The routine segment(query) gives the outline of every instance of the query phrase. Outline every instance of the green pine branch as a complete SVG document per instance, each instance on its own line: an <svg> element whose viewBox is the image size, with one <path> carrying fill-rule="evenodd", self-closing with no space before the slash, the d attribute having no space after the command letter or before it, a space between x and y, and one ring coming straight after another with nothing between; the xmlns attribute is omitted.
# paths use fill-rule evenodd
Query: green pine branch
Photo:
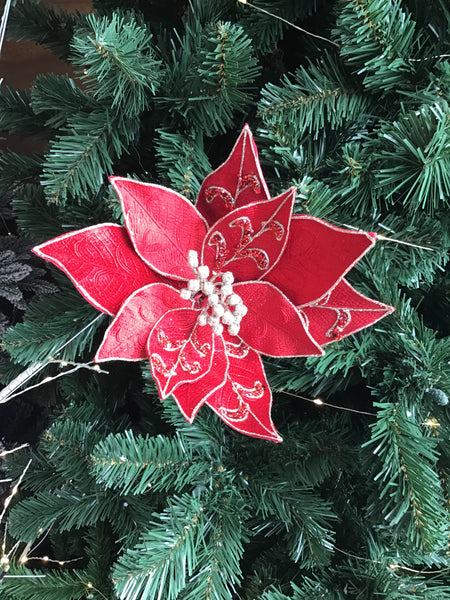
<svg viewBox="0 0 450 600"><path fill-rule="evenodd" d="M290 144L295 148L305 135L309 134L314 138L325 136L328 130L346 129L351 130L358 126L364 128L375 108L372 98L354 89L355 82L350 79L338 62L329 57L318 66L311 63L306 67L301 67L291 76L283 76L281 85L268 83L262 91L262 99L259 104L259 113L265 126L272 130L282 143Z"/></svg>
<svg viewBox="0 0 450 600"><path fill-rule="evenodd" d="M96 104L93 100L91 96L81 89L74 81L66 75L58 75L51 73L38 75L35 80L31 89L30 105L35 115L42 115L46 119L45 123L47 127L55 129L59 128L65 125L74 114L83 111L88 111L96 108Z"/></svg>
<svg viewBox="0 0 450 600"><path fill-rule="evenodd" d="M8 573L18 577L12 578L6 578L1 582L2 588L2 596L5 592L11 600L77 600L88 597L91 591L94 586L88 577L86 571L77 570L71 571L46 571L20 568L12 568Z"/></svg>
<svg viewBox="0 0 450 600"><path fill-rule="evenodd" d="M0 348L7 351L16 362L26 365L52 357L60 347L81 331L84 327L89 326L83 335L78 336L58 354L56 358L69 361L74 360L79 353L92 348L93 337L101 324L101 319L94 321L99 315L97 311L83 300L76 291L72 290L51 295L45 298L39 298L30 304L25 316L25 321L16 325L8 330L3 339Z"/></svg>
<svg viewBox="0 0 450 600"><path fill-rule="evenodd" d="M414 69L413 63L408 60L418 51L416 24L403 8L401 0L341 0L338 4L338 16L333 34L341 43L341 56L351 66L354 73L363 78L364 85L369 89L386 92L400 88L407 89L411 87L411 80Z"/></svg>
<svg viewBox="0 0 450 600"><path fill-rule="evenodd" d="M194 132L184 135L180 133L174 133L160 129L158 133L158 137L155 141L158 173L163 182L167 182L170 187L178 191L190 200L195 200L205 177L212 169L208 158L203 148L203 135L199 135Z"/></svg>
<svg viewBox="0 0 450 600"><path fill-rule="evenodd" d="M19 90L14 90L8 86L0 86L0 130L9 133L22 133L28 135L37 135L41 137L46 137L47 133L44 119L36 117L31 107L30 96L30 92Z"/></svg>
<svg viewBox="0 0 450 600"><path fill-rule="evenodd" d="M96 110L88 113L79 113L70 118L67 124L50 144L50 150L44 162L42 183L48 201L57 204L64 204L69 197L73 197L81 202L82 198L98 191L104 183L106 176L113 174L113 162L126 151L135 134L137 123L135 119L119 114L112 114L107 110Z"/></svg>
<svg viewBox="0 0 450 600"><path fill-rule="evenodd" d="M436 548L446 549L448 528L448 518L444 505L440 481L436 468L438 457L437 440L422 431L413 414L409 412L401 405L386 402L376 404L379 409L377 422L371 427L372 433L371 446L377 444L373 452L380 457L382 465L376 477L380 485L379 503L383 506L382 511L386 520L394 527L406 517L408 519L407 534L412 544L427 551Z"/></svg>
<svg viewBox="0 0 450 600"><path fill-rule="evenodd" d="M159 436L154 438L135 436L132 431L127 431L122 434L111 435L99 443L93 450L90 458L91 464L91 471L98 484L107 489L112 488L120 490L124 494L143 494L151 491L166 491L170 490L181 491L187 486L203 485L208 481L209 469L200 461L194 462L191 448L182 444L180 439L163 437Z"/></svg>
<svg viewBox="0 0 450 600"><path fill-rule="evenodd" d="M167 66L167 81L162 89L159 104L163 109L167 109L177 118L181 117L187 127L201 128L205 135L210 136L225 131L231 127L236 113L243 113L252 105L253 83L261 71L254 54L251 40L238 25L228 22L219 22L202 27L195 16L186 25L186 32L184 37L180 39L177 49L173 51L170 61Z"/></svg>
<svg viewBox="0 0 450 600"><path fill-rule="evenodd" d="M159 596L169 600L175 600L186 585L188 576L192 575L198 562L198 553L203 542L205 523L203 498L185 494L169 500L169 507L150 522L147 530L141 533L139 542L134 547L127 549L119 559L113 571L113 577L116 593L121 600L132 597L137 600L150 600Z"/></svg>
<svg viewBox="0 0 450 600"><path fill-rule="evenodd" d="M76 30L72 43L73 55L72 62L82 67L81 76L86 83L88 91L100 102L107 101L112 110L119 110L130 116L137 116L148 106L151 96L155 94L162 77L161 62L156 59L151 40L152 36L142 21L140 23L129 14L121 15L116 12L110 17L98 17L93 14L88 14L82 28Z"/></svg>
<svg viewBox="0 0 450 600"><path fill-rule="evenodd" d="M75 25L79 20L81 16L77 13L69 13L58 8L48 7L33 0L19 0L11 12L8 22L8 35L17 40L24 40L33 41L46 46L59 56L65 59L68 57L70 50L70 42L72 38Z"/></svg>

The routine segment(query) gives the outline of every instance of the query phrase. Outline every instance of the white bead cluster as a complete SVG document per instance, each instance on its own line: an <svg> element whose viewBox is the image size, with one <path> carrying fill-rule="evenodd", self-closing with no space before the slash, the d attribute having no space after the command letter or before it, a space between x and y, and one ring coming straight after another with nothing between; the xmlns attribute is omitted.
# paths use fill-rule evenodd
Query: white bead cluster
<svg viewBox="0 0 450 600"><path fill-rule="evenodd" d="M231 272L222 273L222 281L214 283L208 279L210 273L207 265L199 265L198 253L191 249L188 254L188 262L196 278L188 281L187 288L183 288L180 292L182 299L193 300L200 293L206 300L206 306L203 307L198 319L199 324L203 326L209 324L213 329L214 333L218 335L222 334L225 325L230 335L238 335L242 318L247 314L247 309L240 296L233 292L233 286L234 278Z"/></svg>

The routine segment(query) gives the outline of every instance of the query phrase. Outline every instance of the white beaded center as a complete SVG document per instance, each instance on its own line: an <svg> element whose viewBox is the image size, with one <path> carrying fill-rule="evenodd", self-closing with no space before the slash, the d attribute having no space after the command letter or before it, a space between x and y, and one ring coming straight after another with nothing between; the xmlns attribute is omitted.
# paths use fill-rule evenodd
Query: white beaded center
<svg viewBox="0 0 450 600"><path fill-rule="evenodd" d="M229 334L235 336L239 333L241 320L247 313L247 309L240 296L233 292L234 275L230 272L223 273L221 283L208 280L210 274L208 266L199 264L198 253L191 249L188 254L188 262L196 278L188 280L187 288L183 288L180 292L181 298L192 301L199 296L205 298L205 303L198 318L198 323L203 326L208 324L212 327L215 334L221 335L225 325Z"/></svg>

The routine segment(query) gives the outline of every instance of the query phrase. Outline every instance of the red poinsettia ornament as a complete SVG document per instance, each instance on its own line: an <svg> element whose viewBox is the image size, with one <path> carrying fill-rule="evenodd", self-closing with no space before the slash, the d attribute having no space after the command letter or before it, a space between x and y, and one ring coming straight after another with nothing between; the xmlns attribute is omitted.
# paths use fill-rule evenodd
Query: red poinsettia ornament
<svg viewBox="0 0 450 600"><path fill-rule="evenodd" d="M190 423L205 402L231 427L250 436L281 441L271 419L272 394L265 376L261 354L274 357L323 355L322 346L367 327L391 312L394 308L365 297L352 288L343 277L375 243L376 234L341 229L308 215L292 215L295 187L271 199L262 173L250 129L246 125L226 162L204 180L195 207L180 194L166 188L121 177L112 177L111 181L122 203L125 225L103 224L62 235L35 248L34 252L62 269L85 298L99 310L114 316L96 356L96 361L148 359L162 400L171 394Z"/></svg>

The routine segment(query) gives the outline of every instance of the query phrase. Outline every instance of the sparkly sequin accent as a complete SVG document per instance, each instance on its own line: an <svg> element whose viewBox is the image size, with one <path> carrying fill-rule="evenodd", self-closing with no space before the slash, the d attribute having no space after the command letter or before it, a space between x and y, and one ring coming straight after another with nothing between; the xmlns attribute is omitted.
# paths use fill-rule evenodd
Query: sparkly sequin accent
<svg viewBox="0 0 450 600"><path fill-rule="evenodd" d="M335 324L326 332L326 336L335 340L340 341L342 338L344 329L347 327L351 320L351 314L349 310L345 309L339 309L337 318Z"/></svg>
<svg viewBox="0 0 450 600"><path fill-rule="evenodd" d="M230 227L241 227L241 238L239 242L236 247L236 249L238 252L246 246L253 239L254 231L250 219L247 217L241 217L236 219L229 224Z"/></svg>
<svg viewBox="0 0 450 600"><path fill-rule="evenodd" d="M256 381L253 389L249 389L245 388L239 385L235 385L235 389L240 395L250 399L257 399L261 398L264 394L266 388L260 381Z"/></svg>
<svg viewBox="0 0 450 600"><path fill-rule="evenodd" d="M254 174L247 174L239 177L238 189L238 193L242 192L245 189L251 187L253 191L259 194L261 191L261 185L258 177Z"/></svg>
<svg viewBox="0 0 450 600"><path fill-rule="evenodd" d="M266 270L269 265L269 258L266 252L258 248L248 248L249 243L253 240L254 234L254 230L251 222L248 217L241 217L230 223L230 227L241 227L241 238L236 247L235 259L242 258L250 258L254 259L259 269Z"/></svg>
<svg viewBox="0 0 450 600"><path fill-rule="evenodd" d="M254 259L257 265L260 270L266 270L269 265L269 258L266 252L260 249L254 248L244 249L238 252L238 258L250 258Z"/></svg>
<svg viewBox="0 0 450 600"><path fill-rule="evenodd" d="M155 370L156 371L162 375L167 378L172 375L172 371L166 367L162 359L158 354L155 353L151 354L150 359L151 364Z"/></svg>
<svg viewBox="0 0 450 600"><path fill-rule="evenodd" d="M249 346L242 342L238 344L234 344L230 342L226 342L226 350L227 354L236 358L244 358L248 355L249 351Z"/></svg>
<svg viewBox="0 0 450 600"><path fill-rule="evenodd" d="M179 356L179 363L183 371L184 371L192 375L194 375L198 373L202 370L201 366L199 362L195 361L191 363L187 360L185 353L182 351Z"/></svg>
<svg viewBox="0 0 450 600"><path fill-rule="evenodd" d="M208 240L208 245L216 247L215 270L220 270L228 258L229 252L226 247L226 242L224 236L218 231L213 233L209 241Z"/></svg>
<svg viewBox="0 0 450 600"><path fill-rule="evenodd" d="M238 408L234 409L227 409L224 407L220 407L220 411L222 415L231 421L241 421L246 419L250 411L248 404L247 404L241 400L240 401Z"/></svg>
<svg viewBox="0 0 450 600"><path fill-rule="evenodd" d="M180 348L185 342L185 340L177 340L171 341L162 329L158 329L156 333L157 333L157 340L159 344L164 350L169 351L174 351Z"/></svg>
<svg viewBox="0 0 450 600"><path fill-rule="evenodd" d="M278 221L272 219L268 224L267 226L274 234L277 240L277 241L281 241L284 236L285 232L285 229L283 225Z"/></svg>
<svg viewBox="0 0 450 600"><path fill-rule="evenodd" d="M194 347L201 356L206 357L210 355L211 351L211 345L208 343L201 344L198 339L196 330L195 329L191 337L191 342Z"/></svg>
<svg viewBox="0 0 450 600"><path fill-rule="evenodd" d="M225 203L225 207L229 210L234 210L236 202L234 198L231 193L224 188L216 186L210 186L205 192L206 202L211 203L217 199L221 199Z"/></svg>

